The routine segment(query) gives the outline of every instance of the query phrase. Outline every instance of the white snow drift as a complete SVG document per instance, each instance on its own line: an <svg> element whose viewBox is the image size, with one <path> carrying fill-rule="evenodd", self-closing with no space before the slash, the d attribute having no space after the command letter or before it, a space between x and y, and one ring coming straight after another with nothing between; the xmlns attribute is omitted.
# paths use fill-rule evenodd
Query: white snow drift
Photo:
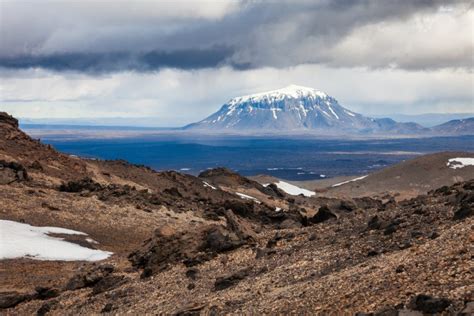
<svg viewBox="0 0 474 316"><path fill-rule="evenodd" d="M262 203L257 199L256 198L242 193L236 192L237 195L243 199L252 200L256 202L258 204Z"/></svg>
<svg viewBox="0 0 474 316"><path fill-rule="evenodd" d="M448 160L447 166L450 168L455 169L462 168L468 166L474 166L474 158L463 158L457 157L459 158L452 158Z"/></svg>
<svg viewBox="0 0 474 316"><path fill-rule="evenodd" d="M7 220L0 220L0 259L27 258L38 260L83 261L96 261L108 258L112 253L110 252L86 248L70 242L64 241L62 238L52 237L48 235L50 233L76 235L81 235L86 236L87 234L77 231L55 227L37 227L25 224Z"/></svg>
<svg viewBox="0 0 474 316"><path fill-rule="evenodd" d="M361 180L367 177L369 175L364 175L366 176L363 176L356 178L346 181L342 182L332 185L332 187L337 187L351 182L355 182L356 181Z"/></svg>
<svg viewBox="0 0 474 316"><path fill-rule="evenodd" d="M305 189L299 187L289 183L282 181L277 181L279 182L275 182L275 184L278 188L291 195L297 195L302 194L305 196L310 197L316 194L315 193L315 192ZM268 186L270 184L264 184L264 186Z"/></svg>
<svg viewBox="0 0 474 316"><path fill-rule="evenodd" d="M217 190L217 188L209 184L208 182L204 181L203 182L204 187L208 187L214 190Z"/></svg>

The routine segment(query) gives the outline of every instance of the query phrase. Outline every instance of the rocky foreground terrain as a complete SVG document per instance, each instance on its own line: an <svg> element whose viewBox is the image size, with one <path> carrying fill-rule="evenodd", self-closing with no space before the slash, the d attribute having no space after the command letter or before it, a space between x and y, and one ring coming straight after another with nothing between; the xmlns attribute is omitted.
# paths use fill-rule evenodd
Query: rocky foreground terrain
<svg viewBox="0 0 474 316"><path fill-rule="evenodd" d="M148 314L202 315L235 314L291 314L342 313L364 315L398 315L449 314L469 315L474 313L472 268L474 233L474 179L464 176L461 182L443 184L411 199L398 199L390 192L384 195L351 197L326 197L323 191L311 197L289 195L274 184L266 186L223 168L209 170L196 177L175 172L156 172L146 167L133 165L120 161L87 160L62 154L22 133L15 119L0 112L0 219L38 226L54 226L83 232L88 235L54 235L72 244L114 253L103 261L68 261L34 260L33 256L0 260L0 315ZM465 175L474 167L465 166ZM8 237L1 232L2 241Z"/></svg>

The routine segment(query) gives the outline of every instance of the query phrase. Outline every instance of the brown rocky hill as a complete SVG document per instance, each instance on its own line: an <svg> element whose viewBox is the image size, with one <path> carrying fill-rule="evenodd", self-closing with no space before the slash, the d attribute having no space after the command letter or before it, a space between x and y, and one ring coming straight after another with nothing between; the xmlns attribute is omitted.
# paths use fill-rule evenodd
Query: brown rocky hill
<svg viewBox="0 0 474 316"><path fill-rule="evenodd" d="M333 195L349 196L362 196L378 194L382 195L386 193L391 194L400 194L403 198L416 196L445 185L450 185L467 180L474 179L474 165L454 169L448 165L449 159L461 157L474 158L474 153L464 152L444 152L421 156L381 170L377 172L373 173L362 179L334 187L334 186L329 187L328 191Z"/></svg>
<svg viewBox="0 0 474 316"><path fill-rule="evenodd" d="M63 315L120 314L166 314L185 315L208 314L296 314L373 312L383 315L434 313L472 313L474 285L471 268L473 235L474 181L470 180L433 190L410 200L398 202L391 198L345 198L291 196L272 186L266 187L225 169L210 170L196 177L175 172L158 172L121 161L86 160L62 154L28 136L18 129L17 120L0 112L0 219L40 226L52 226L78 230L89 235L60 235L68 242L112 252L112 256L100 262L72 261L42 261L23 258L0 260L0 313L8 315L39 314Z"/></svg>

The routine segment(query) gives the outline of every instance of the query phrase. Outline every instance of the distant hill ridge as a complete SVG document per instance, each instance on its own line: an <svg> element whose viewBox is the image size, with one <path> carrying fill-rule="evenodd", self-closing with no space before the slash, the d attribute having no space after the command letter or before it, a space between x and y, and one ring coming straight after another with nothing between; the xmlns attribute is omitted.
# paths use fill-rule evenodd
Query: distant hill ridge
<svg viewBox="0 0 474 316"><path fill-rule="evenodd" d="M471 118L452 120L434 127L432 129L435 133L444 134L468 135L474 134L474 117Z"/></svg>

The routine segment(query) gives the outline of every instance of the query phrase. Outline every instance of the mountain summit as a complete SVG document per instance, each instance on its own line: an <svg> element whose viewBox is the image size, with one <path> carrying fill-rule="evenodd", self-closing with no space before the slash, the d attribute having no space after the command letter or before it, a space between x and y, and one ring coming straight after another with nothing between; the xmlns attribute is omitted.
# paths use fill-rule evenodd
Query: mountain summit
<svg viewBox="0 0 474 316"><path fill-rule="evenodd" d="M395 132L412 133L420 131L424 128L414 123L398 123L390 119L372 119L349 110L340 105L336 99L316 89L295 85L291 85L281 89L234 98L222 106L220 110L199 122L185 126L186 129L217 132L270 132L274 133L297 132L316 132L320 134L332 134L386 132Z"/></svg>

